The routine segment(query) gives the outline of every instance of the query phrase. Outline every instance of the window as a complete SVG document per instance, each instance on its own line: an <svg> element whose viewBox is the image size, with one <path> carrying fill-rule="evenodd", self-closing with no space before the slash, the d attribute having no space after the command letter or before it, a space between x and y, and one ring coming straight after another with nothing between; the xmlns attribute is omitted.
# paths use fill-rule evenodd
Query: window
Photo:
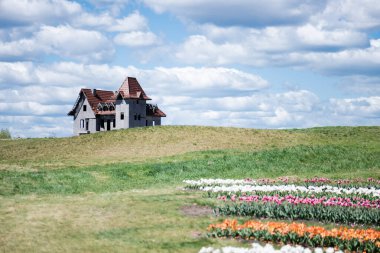
<svg viewBox="0 0 380 253"><path fill-rule="evenodd" d="M80 128L84 128L84 120L82 118L80 121Z"/></svg>
<svg viewBox="0 0 380 253"><path fill-rule="evenodd" d="M117 127L116 126L116 122L114 118L113 120L113 128Z"/></svg>
<svg viewBox="0 0 380 253"><path fill-rule="evenodd" d="M83 105L83 111L87 111L87 105Z"/></svg>
<svg viewBox="0 0 380 253"><path fill-rule="evenodd" d="M139 100L138 101L137 99L136 104L139 104Z"/></svg>
<svg viewBox="0 0 380 253"><path fill-rule="evenodd" d="M120 120L124 120L124 112L121 112L120 115Z"/></svg>
<svg viewBox="0 0 380 253"><path fill-rule="evenodd" d="M137 114L134 115L134 120L137 120Z"/></svg>
<svg viewBox="0 0 380 253"><path fill-rule="evenodd" d="M140 122L141 118L141 115L138 115L138 119Z"/></svg>
<svg viewBox="0 0 380 253"><path fill-rule="evenodd" d="M89 121L90 120L86 119L86 130L89 130Z"/></svg>

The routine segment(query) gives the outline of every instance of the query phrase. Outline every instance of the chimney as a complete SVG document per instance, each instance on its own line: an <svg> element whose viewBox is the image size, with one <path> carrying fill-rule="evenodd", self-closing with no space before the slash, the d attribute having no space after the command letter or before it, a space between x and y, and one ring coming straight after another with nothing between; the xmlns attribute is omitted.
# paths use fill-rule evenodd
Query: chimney
<svg viewBox="0 0 380 253"><path fill-rule="evenodd" d="M93 89L93 95L96 96L96 89Z"/></svg>

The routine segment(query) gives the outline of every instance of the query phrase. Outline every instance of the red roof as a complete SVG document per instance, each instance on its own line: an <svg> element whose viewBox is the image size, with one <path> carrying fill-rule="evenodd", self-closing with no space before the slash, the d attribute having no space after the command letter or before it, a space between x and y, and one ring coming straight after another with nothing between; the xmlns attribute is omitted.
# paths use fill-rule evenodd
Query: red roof
<svg viewBox="0 0 380 253"><path fill-rule="evenodd" d="M94 90L86 88L82 88L79 94L79 97L73 108L68 114L69 115L74 115L75 113L75 109L76 107L79 102L79 98L84 95L87 99L90 105L90 106L95 114L104 114L99 112L102 112L98 110L98 104L101 103L110 103L115 102L115 93L112 91L102 90L98 90L94 89ZM106 111L109 113L115 113L114 109L111 111Z"/></svg>
<svg viewBox="0 0 380 253"><path fill-rule="evenodd" d="M151 100L146 94L139 83L136 78L132 77L127 77L119 89L119 94L124 98L131 98L138 99Z"/></svg>
<svg viewBox="0 0 380 253"><path fill-rule="evenodd" d="M110 115L115 114L115 110L110 110L108 109L104 110L98 109L98 104L105 106L105 108L108 108L109 103L115 103L117 98L119 95L123 98L151 100L146 94L139 83L136 78L132 77L127 77L117 92L102 90L83 88L81 90L78 98L72 110L67 115L75 115L75 110L82 96L86 97L93 111L97 115ZM166 117L166 114L157 107L150 104L146 104L146 112L147 116Z"/></svg>
<svg viewBox="0 0 380 253"><path fill-rule="evenodd" d="M146 105L146 116L162 117L166 117L166 114L164 112L159 109L157 105L147 104Z"/></svg>

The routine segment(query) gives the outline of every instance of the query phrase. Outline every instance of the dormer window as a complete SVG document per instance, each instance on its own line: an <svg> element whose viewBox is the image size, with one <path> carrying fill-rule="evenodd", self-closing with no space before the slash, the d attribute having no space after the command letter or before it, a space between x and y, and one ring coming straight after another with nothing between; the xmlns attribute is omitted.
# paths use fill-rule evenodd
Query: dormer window
<svg viewBox="0 0 380 253"><path fill-rule="evenodd" d="M87 111L87 105L83 105L83 111Z"/></svg>

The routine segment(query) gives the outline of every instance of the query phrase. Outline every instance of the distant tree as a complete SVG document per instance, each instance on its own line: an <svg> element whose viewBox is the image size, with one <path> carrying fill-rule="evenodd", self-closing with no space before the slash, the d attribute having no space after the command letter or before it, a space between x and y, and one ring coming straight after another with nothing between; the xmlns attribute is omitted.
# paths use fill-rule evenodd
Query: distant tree
<svg viewBox="0 0 380 253"><path fill-rule="evenodd" d="M7 129L1 129L0 132L0 139L10 139L12 138L11 135L10 131Z"/></svg>

